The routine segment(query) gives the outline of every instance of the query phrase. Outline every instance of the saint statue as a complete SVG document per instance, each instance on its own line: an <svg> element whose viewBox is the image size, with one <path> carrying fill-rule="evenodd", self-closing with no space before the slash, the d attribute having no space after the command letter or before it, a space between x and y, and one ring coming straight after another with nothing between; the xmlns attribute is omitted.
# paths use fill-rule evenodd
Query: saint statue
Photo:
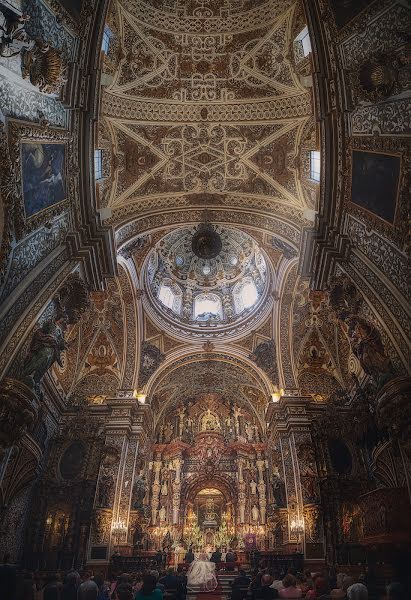
<svg viewBox="0 0 411 600"><path fill-rule="evenodd" d="M174 429L173 425L171 423L167 423L164 428L164 442L166 443L170 443L172 440Z"/></svg>
<svg viewBox="0 0 411 600"><path fill-rule="evenodd" d="M168 487L167 482L168 481L164 480L161 487L161 495L166 496L168 495Z"/></svg>
<svg viewBox="0 0 411 600"><path fill-rule="evenodd" d="M252 517L253 521L257 522L259 518L259 511L256 505L254 504L252 508L251 514L252 512Z"/></svg>
<svg viewBox="0 0 411 600"><path fill-rule="evenodd" d="M43 378L49 368L56 362L62 367L63 366L61 354L66 348L64 336L67 326L67 321L65 317L59 319L46 321L34 334L31 343L29 352L22 369L20 377L22 382L32 389L39 397L41 394L40 385Z"/></svg>
<svg viewBox="0 0 411 600"><path fill-rule="evenodd" d="M257 485L253 478L250 484L250 487L252 495L256 495L257 491Z"/></svg>
<svg viewBox="0 0 411 600"><path fill-rule="evenodd" d="M161 523L165 522L166 518L166 510L164 506L161 506L160 510L159 511L159 515L160 521Z"/></svg>
<svg viewBox="0 0 411 600"><path fill-rule="evenodd" d="M220 425L219 421L217 417L211 413L210 409L208 409L206 414L202 416L201 423L201 431L215 431L220 429Z"/></svg>
<svg viewBox="0 0 411 600"><path fill-rule="evenodd" d="M143 508L143 503L146 493L147 489L146 480L144 475L139 475L136 480L134 484L134 500L133 507L138 510Z"/></svg>
<svg viewBox="0 0 411 600"><path fill-rule="evenodd" d="M246 435L247 437L247 441L251 443L252 442L254 441L254 428L252 424L248 422L247 422L245 426Z"/></svg>

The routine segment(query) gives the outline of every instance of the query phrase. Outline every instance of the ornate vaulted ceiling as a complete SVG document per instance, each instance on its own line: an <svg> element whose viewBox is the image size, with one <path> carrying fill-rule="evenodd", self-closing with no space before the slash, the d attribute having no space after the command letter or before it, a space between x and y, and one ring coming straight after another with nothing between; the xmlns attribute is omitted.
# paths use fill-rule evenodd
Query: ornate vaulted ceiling
<svg viewBox="0 0 411 600"><path fill-rule="evenodd" d="M273 385L296 387L299 351L293 351L293 330L292 302L299 280L296 274L306 228L311 228L318 200L318 185L310 179L309 151L318 148L310 78L310 59L301 62L294 41L306 24L301 4L294 0L190 0L138 1L112 0L107 20L113 35L109 53L104 58L104 88L97 146L103 149L105 178L99 183L99 204L107 223L115 227L119 258L135 287L140 288L134 318L145 343L133 354L129 352L125 362L133 360L141 367L134 386L171 399L183 392L170 384L152 383L162 378L161 369L171 369L170 378L177 377L184 384L201 369L214 373L233 372L232 379L219 377L224 387L240 397L240 373L253 368L261 380L257 394L266 397ZM214 335L207 331L190 333L154 312L148 298L145 272L149 258L176 230L190 231L205 220L220 228L234 227L240 247L244 237L250 236L262 251L268 266L268 289L255 311L256 316L228 334L221 327ZM190 367L205 352L212 352L213 359ZM203 392L222 393L221 386L213 384ZM178 374L172 369L175 361L182 361ZM229 367L230 358L239 362Z"/></svg>
<svg viewBox="0 0 411 600"><path fill-rule="evenodd" d="M248 199L248 205L275 207L280 204L295 208L302 213L307 208L315 208L315 196L303 189L301 150L304 141L311 137L313 127L311 93L301 84L293 63L293 41L301 12L296 2L284 0L258 3L217 1L171 2L112 2L110 25L116 34L116 41L106 62L106 70L112 74L112 81L103 94L103 113L105 117L99 135L108 142L112 155L112 184L101 191L101 203L113 210L112 223L130 220L141 208L156 209L156 199L164 200L167 207L225 203L237 205L239 195Z"/></svg>

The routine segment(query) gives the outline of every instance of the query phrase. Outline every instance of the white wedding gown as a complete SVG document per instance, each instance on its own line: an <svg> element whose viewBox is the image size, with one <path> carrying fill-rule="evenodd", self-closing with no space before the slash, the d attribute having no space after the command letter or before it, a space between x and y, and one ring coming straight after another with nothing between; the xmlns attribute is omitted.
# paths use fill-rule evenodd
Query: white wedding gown
<svg viewBox="0 0 411 600"><path fill-rule="evenodd" d="M209 592L213 591L217 588L218 584L215 572L216 565L207 559L207 555L203 553L191 563L190 567L187 573L187 588L191 591L198 591L199 587L203 591Z"/></svg>

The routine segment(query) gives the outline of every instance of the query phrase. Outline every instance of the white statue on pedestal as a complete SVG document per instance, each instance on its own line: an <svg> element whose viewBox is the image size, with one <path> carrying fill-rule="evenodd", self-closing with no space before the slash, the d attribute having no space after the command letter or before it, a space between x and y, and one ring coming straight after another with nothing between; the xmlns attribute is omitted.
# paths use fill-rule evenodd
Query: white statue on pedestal
<svg viewBox="0 0 411 600"><path fill-rule="evenodd" d="M252 510L252 519L257 522L259 518L259 511L256 505L253 505Z"/></svg>

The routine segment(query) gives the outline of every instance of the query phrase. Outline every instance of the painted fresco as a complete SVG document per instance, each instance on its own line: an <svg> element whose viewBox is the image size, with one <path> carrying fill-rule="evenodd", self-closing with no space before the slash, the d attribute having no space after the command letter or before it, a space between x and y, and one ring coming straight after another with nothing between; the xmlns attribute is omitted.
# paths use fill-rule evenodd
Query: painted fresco
<svg viewBox="0 0 411 600"><path fill-rule="evenodd" d="M399 156L388 155L370 152L354 151L352 165L352 187L351 198L352 202L379 217L391 223L394 223L397 201L398 189L401 161Z"/></svg>
<svg viewBox="0 0 411 600"><path fill-rule="evenodd" d="M49 143L22 143L22 175L23 197L25 213L26 217L28 218L62 201L66 198L65 155L65 144Z"/></svg>

